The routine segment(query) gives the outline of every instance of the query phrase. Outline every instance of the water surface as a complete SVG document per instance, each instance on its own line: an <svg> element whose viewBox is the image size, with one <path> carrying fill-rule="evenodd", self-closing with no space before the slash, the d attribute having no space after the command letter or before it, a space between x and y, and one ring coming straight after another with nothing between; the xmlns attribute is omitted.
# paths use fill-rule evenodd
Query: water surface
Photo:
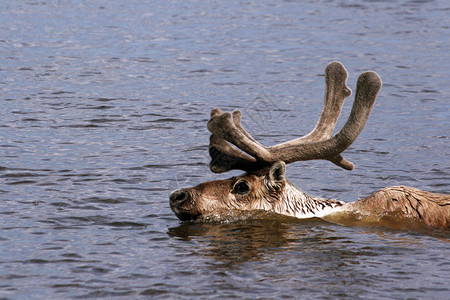
<svg viewBox="0 0 450 300"><path fill-rule="evenodd" d="M341 60L349 72L348 85L354 90L358 75L369 68L379 73L384 83L366 128L344 155L357 166L353 172L342 171L328 162L303 162L288 166L288 178L311 195L353 201L385 186L401 184L440 193L449 193L450 182L448 52L450 48L448 18L450 7L448 1L183 1L34 1L4 1L0 3L0 211L0 298L13 299L38 298L206 298L405 299L443 299L449 296L448 277L450 250L449 233L435 230L336 225L316 219L304 220L262 215L219 222L181 223L169 209L168 194L174 189L234 174L213 175L208 169L208 133L206 127L210 108L242 109L244 126L266 146L308 133L314 125L321 110L324 88L324 70L329 61ZM342 125L351 107L351 97L344 106Z"/></svg>

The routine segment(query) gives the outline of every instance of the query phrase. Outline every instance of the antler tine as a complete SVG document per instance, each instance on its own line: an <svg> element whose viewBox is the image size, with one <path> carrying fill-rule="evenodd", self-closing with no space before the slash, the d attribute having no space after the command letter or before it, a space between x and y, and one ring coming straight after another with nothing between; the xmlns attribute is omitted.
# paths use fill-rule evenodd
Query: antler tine
<svg viewBox="0 0 450 300"><path fill-rule="evenodd" d="M214 109L211 113L211 117L207 125L208 128L212 134L229 142L233 144L240 149L252 156L257 160L264 161L271 161L271 154L265 147L258 143L252 138L251 138L247 132L243 133L235 124L232 119L232 115L226 112L224 113L217 109Z"/></svg>
<svg viewBox="0 0 450 300"><path fill-rule="evenodd" d="M258 163L256 159L230 146L226 140L212 133L210 140L209 152L211 157L210 168L211 172L220 173L235 169L242 169L248 171L255 171L262 167ZM241 119L242 113L238 110L232 111L232 120L237 129L250 140L262 147L241 125ZM213 109L211 116L215 117L224 113L218 109Z"/></svg>
<svg viewBox="0 0 450 300"><path fill-rule="evenodd" d="M346 84L348 74L344 66L339 62L335 61L328 64L325 71L325 83L326 87L324 105L321 114L315 127L310 133L297 139L296 142L300 142L304 143L308 142L324 140L330 138L341 112L344 101L347 97L351 95L351 89ZM347 170L352 170L354 165L340 155L337 156L329 159L330 161Z"/></svg>
<svg viewBox="0 0 450 300"><path fill-rule="evenodd" d="M249 171L253 169L256 162L255 158L251 157L231 146L223 139L213 134L210 137L210 141L209 152L211 159L210 166L210 170L215 173L222 173L230 170L237 169L241 169Z"/></svg>
<svg viewBox="0 0 450 300"><path fill-rule="evenodd" d="M243 129L240 123L241 115L240 111L234 111L233 114L225 113L218 109L212 110L208 128L212 134L210 144L210 153L212 160L210 167L213 172L223 172L233 169L238 169L262 174L272 163L281 160L287 163L315 159L326 159L345 169L351 170L354 166L339 154L350 146L362 130L369 116L378 92L381 87L381 79L375 72L369 71L362 74L358 80L355 98L351 113L344 127L334 136L330 138L340 114L344 99L352 92L346 85L347 72L339 62L333 62L326 69L326 93L324 107L318 122L314 130L306 136L267 148L257 142ZM230 146L229 142L248 154L246 154Z"/></svg>
<svg viewBox="0 0 450 300"><path fill-rule="evenodd" d="M339 164L343 162L335 161L335 157L349 147L354 141L362 130L367 121L376 98L378 92L382 85L381 80L377 73L369 71L360 75L358 79L356 93L351 113L344 127L334 136L326 140L308 143L296 143L295 140L287 143L280 144L273 146L268 149L273 154L273 159L278 160L282 160L288 163L307 160L318 159L327 159Z"/></svg>
<svg viewBox="0 0 450 300"><path fill-rule="evenodd" d="M242 127L241 123L241 119L242 113L238 110L234 110L232 113L232 115L233 121L236 127L237 128L248 138L254 142L262 146L259 142L258 142Z"/></svg>
<svg viewBox="0 0 450 300"><path fill-rule="evenodd" d="M332 62L326 67L325 74L325 82L326 88L323 108L321 114L315 127L310 133L298 139L304 142L323 140L330 137L335 127L343 106L344 100L351 95L351 89L345 84L348 76L346 69L340 62Z"/></svg>
<svg viewBox="0 0 450 300"><path fill-rule="evenodd" d="M330 137L335 127L341 111L345 98L351 95L351 89L345 84L348 76L346 69L340 62L335 61L328 64L325 71L325 81L326 87L324 105L318 121L314 129L308 134L298 139L298 141L308 142L313 141L323 140ZM241 126L241 112L238 110L234 110L232 114L233 121L235 125L243 134L256 143L259 143L251 137Z"/></svg>
<svg viewBox="0 0 450 300"><path fill-rule="evenodd" d="M241 112L238 110L233 111L231 115L232 121L230 124L229 114L223 112L219 109L216 108L211 111L211 118L208 127L212 133L210 137L210 141L209 152L211 157L210 168L211 172L220 173L235 169L239 169L249 171L254 171L260 168L258 162L255 158L244 153L229 145L222 135L231 127L235 131L239 131L243 138L253 142L257 146L262 147L248 132L244 130L241 124Z"/></svg>

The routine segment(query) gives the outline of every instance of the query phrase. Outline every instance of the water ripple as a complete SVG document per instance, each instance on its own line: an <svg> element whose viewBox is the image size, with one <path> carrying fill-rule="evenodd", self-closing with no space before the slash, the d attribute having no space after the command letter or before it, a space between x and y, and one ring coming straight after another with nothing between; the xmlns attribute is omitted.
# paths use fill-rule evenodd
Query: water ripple
<svg viewBox="0 0 450 300"><path fill-rule="evenodd" d="M389 185L403 184L449 194L448 135L448 3L444 1L366 1L351 3L340 1L189 2L133 1L127 3L84 1L3 1L0 23L0 95L2 106L0 113L0 298L206 298L309 298L313 299L368 298L391 299L448 297L449 233L419 228L374 227L360 222L346 227L317 219L305 220L258 214L232 215L195 223L181 223L169 209L168 194L174 189L229 176L213 174L208 170L209 133L206 126L211 108L243 111L243 125L266 146L307 133L316 122L323 99L325 66L329 61L341 60L349 72L348 85L354 90L358 74L370 68L380 73L384 84L366 127L344 156L356 164L354 172L344 172L328 162L311 161L295 163L287 169L290 180L312 195L351 201ZM337 126L341 128L352 105L348 98Z"/></svg>

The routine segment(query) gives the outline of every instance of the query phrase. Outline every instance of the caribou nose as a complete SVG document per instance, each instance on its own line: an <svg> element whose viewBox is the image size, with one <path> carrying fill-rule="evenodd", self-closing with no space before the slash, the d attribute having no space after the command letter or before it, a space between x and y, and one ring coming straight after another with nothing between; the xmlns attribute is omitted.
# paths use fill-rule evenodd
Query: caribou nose
<svg viewBox="0 0 450 300"><path fill-rule="evenodd" d="M176 205L178 206L182 204L187 201L190 197L189 193L188 191L184 189L180 189L175 191L170 194L169 198L172 205Z"/></svg>

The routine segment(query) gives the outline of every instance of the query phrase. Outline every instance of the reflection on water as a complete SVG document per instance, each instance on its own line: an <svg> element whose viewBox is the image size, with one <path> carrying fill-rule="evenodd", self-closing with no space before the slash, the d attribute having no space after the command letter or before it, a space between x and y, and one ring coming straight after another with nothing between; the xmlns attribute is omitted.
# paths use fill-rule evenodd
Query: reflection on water
<svg viewBox="0 0 450 300"><path fill-rule="evenodd" d="M397 216L384 215L375 221L365 216L353 214L340 214L329 217L326 221L318 218L299 220L294 218L268 214L264 212L255 213L237 213L227 220L211 221L184 222L176 227L169 228L167 233L171 237L181 241L189 241L198 240L205 244L201 255L206 255L221 263L221 266L233 267L247 262L263 260L270 254L281 254L286 251L291 251L297 243L311 242L311 246L320 248L325 245L332 248L340 248L340 243L346 244L353 242L345 241L345 237L337 237L340 226L347 226L358 227L360 232L370 232L383 235L383 231L415 234L424 234L445 240L449 238L449 233L444 230L433 229L407 219L400 223ZM402 243L407 246L414 242L406 236L391 239L391 242Z"/></svg>
<svg viewBox="0 0 450 300"><path fill-rule="evenodd" d="M289 238L289 220L282 218L267 218L260 219L255 215L241 221L221 222L200 222L193 224L186 223L174 228L170 228L168 232L169 236L182 240L189 240L200 237L205 237L204 242L208 241L204 254L222 263L222 266L226 266L232 268L234 264L241 264L244 262L255 261L263 259L267 252L280 251L289 247L289 239L296 240L298 236Z"/></svg>
<svg viewBox="0 0 450 300"><path fill-rule="evenodd" d="M222 290L225 295L235 289L242 295L291 295L295 292L307 293L312 297L363 297L401 297L407 289L413 295L418 295L420 288L439 293L439 289L430 288L429 284L420 284L415 288L402 288L412 282L417 282L417 277L429 272L444 275L444 265L432 271L422 269L421 265L426 263L417 261L408 266L401 263L403 257L411 256L423 258L429 254L434 257L430 262L443 255L442 251L448 247L448 235L441 232L435 232L436 238L440 238L447 246L428 254L424 253L428 239L414 231L385 229L379 230L373 227L365 227L351 228L334 225L318 219L302 220L281 217L260 215L246 221L224 222L205 222L185 223L168 229L169 236L178 241L190 244L194 249L190 259L206 258L206 266L217 281L208 281L208 287ZM386 291L380 287L399 278L404 284ZM251 288L247 283L252 282Z"/></svg>
<svg viewBox="0 0 450 300"><path fill-rule="evenodd" d="M212 107L242 110L244 126L263 144L270 145L310 132L320 112L324 92L323 70L330 61L341 60L349 71L348 85L354 90L358 74L370 68L380 74L384 84L365 129L345 155L357 165L353 172L342 171L327 162L296 163L288 167L288 178L309 194L352 202L388 185L407 185L439 193L449 193L449 91L448 80L449 50L448 5L447 1L229 1L223 2L173 1L5 1L0 2L0 195L0 299L57 298L261 298L370 298L393 299L416 298L442 299L448 297L448 258L450 254L449 234L421 228L395 228L363 223L357 226L350 220L331 222L260 215L200 223L180 223L170 210L167 197L172 190L204 181L228 176L209 173L207 120ZM350 110L351 100L343 108L343 121Z"/></svg>

